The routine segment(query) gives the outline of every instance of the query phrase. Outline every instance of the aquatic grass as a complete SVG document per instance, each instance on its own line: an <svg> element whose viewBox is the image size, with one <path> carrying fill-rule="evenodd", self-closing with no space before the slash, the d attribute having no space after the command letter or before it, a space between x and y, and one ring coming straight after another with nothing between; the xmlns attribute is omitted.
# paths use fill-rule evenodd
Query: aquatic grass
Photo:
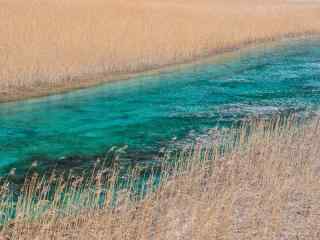
<svg viewBox="0 0 320 240"><path fill-rule="evenodd" d="M250 121L240 127L225 132L220 142L212 145L200 143L173 156L168 153L161 163L161 172L146 171L138 167L130 170L122 182L124 176L115 168L104 177L98 167L86 181L80 178L53 176L55 188L51 199L44 188L52 186L53 180L44 180L39 176L33 176L27 180L17 205L15 205L16 217L3 226L2 234L10 239L28 239L32 238L45 239L101 239L107 237L111 239L282 239L284 235L289 239L315 239L319 236L320 210L319 172L320 136L320 118L301 123L296 117L278 119ZM12 202L8 199L0 202L0 209L9 209ZM37 211L42 213L36 217L29 217Z"/></svg>
<svg viewBox="0 0 320 240"><path fill-rule="evenodd" d="M49 174L40 175L36 172L31 170L26 174L24 182L21 185L14 183L14 177L12 173L2 180L1 189L1 202L0 206L2 217L1 224L6 224L14 218L14 221L25 220L31 221L42 217L53 211L60 217L78 214L84 211L89 211L106 207L113 207L121 189L130 189L131 193L137 196L144 196L144 185L149 178L156 180L156 177L150 177L150 174L159 174L159 169L153 164L149 167L137 165L134 169L129 166L119 165L118 159L124 148L115 149L113 163L110 163L110 156L106 156L102 159L98 158L96 162L91 170L75 171L71 170L66 172L57 171L53 171Z"/></svg>

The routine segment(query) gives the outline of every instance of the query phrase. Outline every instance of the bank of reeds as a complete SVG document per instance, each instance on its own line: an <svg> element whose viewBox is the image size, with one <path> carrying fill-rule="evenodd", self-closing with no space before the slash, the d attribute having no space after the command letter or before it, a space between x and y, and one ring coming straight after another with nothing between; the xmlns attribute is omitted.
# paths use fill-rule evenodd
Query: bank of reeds
<svg viewBox="0 0 320 240"><path fill-rule="evenodd" d="M203 56L221 53L264 41L271 41L276 39L320 32L320 4L315 1L273 0L266 1L256 0L196 0L180 1L140 0L133 2L129 0L60 0L28 0L0 0L0 101L10 100L43 95L75 88L84 87L119 78L126 78L122 74L139 72L193 60Z"/></svg>
<svg viewBox="0 0 320 240"><path fill-rule="evenodd" d="M160 171L147 171L138 167L130 171L127 175L119 174L117 167L112 172L97 166L93 171L92 176L86 179L80 177L74 178L70 175L64 177L53 174L48 179L34 175L27 180L15 207L10 197L10 191L3 186L0 205L2 214L8 209L15 209L15 216L2 229L3 238L16 239L202 239L320 239L320 122L318 118L302 125L294 118L269 121L252 121L238 129L227 130L214 144L199 144L174 156L165 156Z"/></svg>

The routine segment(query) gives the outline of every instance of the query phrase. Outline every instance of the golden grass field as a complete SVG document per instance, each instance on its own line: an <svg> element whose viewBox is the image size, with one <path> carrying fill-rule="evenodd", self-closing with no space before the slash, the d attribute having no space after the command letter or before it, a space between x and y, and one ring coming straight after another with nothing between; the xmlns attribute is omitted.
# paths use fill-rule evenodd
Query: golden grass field
<svg viewBox="0 0 320 240"><path fill-rule="evenodd" d="M30 0L0 0L0 101L14 100L48 94L92 85L127 76L121 74L130 74L193 60L202 56L211 55L241 47L252 43L277 39L281 37L315 33L320 32L320 4L316 1L272 0L267 1L259 0L147 0Z"/></svg>
<svg viewBox="0 0 320 240"><path fill-rule="evenodd" d="M118 239L139 240L143 239L194 240L234 240L283 240L319 240L320 233L320 119L318 118L299 126L292 117L286 120L276 119L270 122L261 120L244 125L240 130L235 129L227 130L215 144L199 145L182 153L173 166L164 161L163 165L161 183L155 191L151 189L156 178L151 175L144 188L146 195L142 198L134 192L135 176L139 176L138 168L129 174L127 187L118 192L117 201L111 204L117 176L116 170L109 175L107 194L103 196L102 207L97 208L101 199L102 186L105 170L94 170L88 184L81 178L64 181L58 176L53 174L50 178L46 179L36 175L27 181L16 206L17 216L0 231L0 239L77 239L81 240L94 239ZM9 196L6 184L0 188L1 194L0 209L3 217L6 209L14 207L5 196ZM48 193L53 186L57 186L50 203ZM45 214L31 221L30 216L36 216L40 211ZM237 139L235 147L229 139ZM225 146L225 152L218 147ZM248 129L252 129L248 139ZM91 184L96 187L88 188Z"/></svg>

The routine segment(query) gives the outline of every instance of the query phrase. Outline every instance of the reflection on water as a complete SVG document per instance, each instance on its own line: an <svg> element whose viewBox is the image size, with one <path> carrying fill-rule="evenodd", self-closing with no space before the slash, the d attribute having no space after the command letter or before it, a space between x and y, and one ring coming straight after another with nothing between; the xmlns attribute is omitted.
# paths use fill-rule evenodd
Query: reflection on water
<svg viewBox="0 0 320 240"><path fill-rule="evenodd" d="M3 173L14 167L22 173L35 159L42 168L56 167L66 169L71 167L82 168L89 165L96 157L105 153L113 146L128 145L127 154L123 156L123 161L151 161L161 148L170 146L187 138L194 139L205 134L218 125L230 125L241 119L254 115L267 115L276 113L291 112L309 113L317 110L320 103L320 42L316 40L305 40L280 46L270 50L251 52L220 63L208 63L153 76L143 76L124 82L113 83L98 87L40 99L0 105L0 168Z"/></svg>

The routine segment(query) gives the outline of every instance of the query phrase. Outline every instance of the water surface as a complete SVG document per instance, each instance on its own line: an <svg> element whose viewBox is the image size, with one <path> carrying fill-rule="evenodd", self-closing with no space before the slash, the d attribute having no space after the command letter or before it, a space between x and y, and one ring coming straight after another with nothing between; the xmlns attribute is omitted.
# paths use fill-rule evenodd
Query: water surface
<svg viewBox="0 0 320 240"><path fill-rule="evenodd" d="M129 81L112 83L97 87L65 94L20 102L0 105L0 173L6 173L13 167L22 173L35 161L44 169L58 165L66 169L73 167L85 167L89 162L108 151L113 146L128 146L124 161L148 161L153 159L161 148L171 146L176 142L186 139L195 139L217 125L229 125L251 115L266 115L289 112L309 113L317 112L320 102L320 40L303 40L282 44L271 49L251 51L244 54L235 54L234 58L219 62L200 64L167 73L137 77Z"/></svg>

